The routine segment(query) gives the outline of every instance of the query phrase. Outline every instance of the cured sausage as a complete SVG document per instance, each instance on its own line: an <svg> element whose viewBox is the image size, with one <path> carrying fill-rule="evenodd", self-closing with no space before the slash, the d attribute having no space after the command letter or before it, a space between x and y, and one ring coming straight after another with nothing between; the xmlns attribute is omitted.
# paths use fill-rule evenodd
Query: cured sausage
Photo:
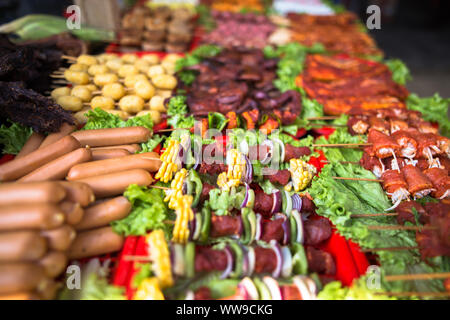
<svg viewBox="0 0 450 320"><path fill-rule="evenodd" d="M19 181L24 182L44 181L53 180L59 180L64 179L71 168L76 165L85 162L90 161L92 158L91 151L87 148L79 148L60 157L50 162L19 179Z"/></svg>
<svg viewBox="0 0 450 320"><path fill-rule="evenodd" d="M393 153L397 151L400 147L396 141L391 137L381 132L374 129L369 129L368 140L369 143L372 143L372 152L379 158L384 158L392 156Z"/></svg>
<svg viewBox="0 0 450 320"><path fill-rule="evenodd" d="M136 154L120 158L110 159L90 162L78 164L71 168L67 176L67 180L77 180L95 176L98 176L127 170L138 169L144 169L153 172L157 172L161 164L158 154L153 152L146 153ZM155 159L151 160L147 158Z"/></svg>
<svg viewBox="0 0 450 320"><path fill-rule="evenodd" d="M47 244L46 239L39 234L39 232L33 231L16 231L14 232L8 232L0 233L0 262L32 261L39 259L44 256L47 250Z"/></svg>
<svg viewBox="0 0 450 320"><path fill-rule="evenodd" d="M132 206L130 202L124 197L120 196L103 202L99 204L90 207L86 209L85 214L83 218L79 224L75 225L75 230L85 230L108 225L110 222L122 219L126 217L130 213Z"/></svg>
<svg viewBox="0 0 450 320"><path fill-rule="evenodd" d="M153 181L152 177L148 171L141 169L133 169L135 170L130 170L112 173L104 175L91 177L79 180L78 181L88 184L92 189L94 193L97 198L101 198L120 195L127 189L129 185L134 184L141 186L146 186L150 185Z"/></svg>
<svg viewBox="0 0 450 320"><path fill-rule="evenodd" d="M0 230L33 229L52 229L61 226L64 221L64 214L60 208L56 204L38 203L33 204L19 204L4 206L0 206Z"/></svg>
<svg viewBox="0 0 450 320"><path fill-rule="evenodd" d="M0 300L39 300L40 298L41 297L37 294L32 292L19 292L17 293L1 295L0 296Z"/></svg>
<svg viewBox="0 0 450 320"><path fill-rule="evenodd" d="M141 151L141 146L138 144L129 144L125 145L116 145L112 147L110 146L103 147L99 147L93 148L93 150L97 150L112 149L112 148L116 149L116 148L120 149L124 149L128 151L129 153L133 154L137 152Z"/></svg>
<svg viewBox="0 0 450 320"><path fill-rule="evenodd" d="M146 142L151 136L151 131L144 127L128 127L124 128L111 128L107 129L87 130L77 131L71 134L73 137L79 141L82 146L98 147L105 146L111 146L125 144L130 144Z"/></svg>
<svg viewBox="0 0 450 320"><path fill-rule="evenodd" d="M54 278L58 276L63 272L67 265L68 261L66 254L62 252L58 251L50 251L44 256L40 259L38 263L44 268L46 276L50 278Z"/></svg>
<svg viewBox="0 0 450 320"><path fill-rule="evenodd" d="M20 178L53 160L80 147L80 143L74 138L70 136L67 136L54 143L43 148L34 151L18 159L15 159L0 166L0 181L11 181Z"/></svg>
<svg viewBox="0 0 450 320"><path fill-rule="evenodd" d="M44 139L44 135L43 135L39 133L33 132L24 145L19 153L16 155L15 159L21 158L22 157L38 149Z"/></svg>
<svg viewBox="0 0 450 320"><path fill-rule="evenodd" d="M42 300L50 300L54 299L57 293L57 292L61 286L61 284L56 282L52 279L48 279L41 284L36 290L36 292Z"/></svg>
<svg viewBox="0 0 450 320"><path fill-rule="evenodd" d="M121 249L124 241L124 237L117 234L113 231L111 227L104 227L79 233L68 252L68 257L70 260L75 259L80 259L100 255L117 251Z"/></svg>
<svg viewBox="0 0 450 320"><path fill-rule="evenodd" d="M95 161L109 159L117 158L126 156L131 154L127 150L119 148L113 148L109 149L95 149L91 150L92 154L92 160Z"/></svg>
<svg viewBox="0 0 450 320"><path fill-rule="evenodd" d="M69 182L65 181L58 182L65 188L67 195L64 200L79 203L83 207L87 206L91 203L95 201L95 196L93 191L90 186L84 183L76 181Z"/></svg>
<svg viewBox="0 0 450 320"><path fill-rule="evenodd" d="M43 148L59 140L73 132L76 128L76 126L68 124L69 123L63 123L60 128L58 132L52 133L47 136L44 140L39 147L39 149Z"/></svg>
<svg viewBox="0 0 450 320"><path fill-rule="evenodd" d="M75 232L74 228L68 225L64 225L55 229L42 231L42 235L47 239L50 249L60 251L64 251L68 249L72 243L76 236L76 232Z"/></svg>
<svg viewBox="0 0 450 320"><path fill-rule="evenodd" d="M420 198L425 196L434 191L433 186L430 180L416 167L412 165L405 165L401 170L403 174L408 185L408 192L415 197Z"/></svg>
<svg viewBox="0 0 450 320"><path fill-rule="evenodd" d="M64 212L65 216L65 221L70 225L75 225L79 223L83 218L84 214L84 211L80 204L78 203L73 202L69 201L63 201L60 205L61 210Z"/></svg>
<svg viewBox="0 0 450 320"><path fill-rule="evenodd" d="M36 182L32 183L10 183L0 184L0 205L8 205L18 203L23 203L21 204L30 203L45 202L56 203L62 200L66 195L66 190L59 184L55 182Z"/></svg>
<svg viewBox="0 0 450 320"><path fill-rule="evenodd" d="M432 194L435 198L441 199L442 198L450 197L450 177L447 173L447 170L440 168L433 167L428 169L423 172L425 175L431 182L435 190Z"/></svg>
<svg viewBox="0 0 450 320"><path fill-rule="evenodd" d="M0 264L0 294L7 294L25 291L31 291L41 285L46 281L44 268L38 264L32 263L23 262L19 263L10 263Z"/></svg>

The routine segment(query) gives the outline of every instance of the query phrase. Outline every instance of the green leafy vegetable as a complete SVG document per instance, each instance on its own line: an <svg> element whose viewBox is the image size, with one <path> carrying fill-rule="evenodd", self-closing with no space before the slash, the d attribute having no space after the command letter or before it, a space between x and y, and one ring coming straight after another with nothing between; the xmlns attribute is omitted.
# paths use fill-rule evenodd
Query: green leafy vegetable
<svg viewBox="0 0 450 320"><path fill-rule="evenodd" d="M222 131L225 127L227 124L229 120L226 117L226 116L220 113L216 112L209 112L208 115L208 127L211 129L217 129L218 131Z"/></svg>
<svg viewBox="0 0 450 320"><path fill-rule="evenodd" d="M400 59L390 59L385 62L385 63L391 71L392 73L392 79L397 83L398 83L405 86L406 82L412 79L412 77L408 68Z"/></svg>
<svg viewBox="0 0 450 320"><path fill-rule="evenodd" d="M210 201L209 201L211 209L215 212L216 215L225 215L229 214L232 209L239 209L244 199L245 195L245 187L241 186L236 188L232 187L230 191L224 191L219 188L215 188L209 191L209 195Z"/></svg>
<svg viewBox="0 0 450 320"><path fill-rule="evenodd" d="M319 300L398 300L394 297L390 297L382 294L384 290L380 289L379 290L369 289L367 286L367 277L362 277L355 281L354 281L350 287L343 287L339 281L334 281L329 283L319 292L318 297Z"/></svg>
<svg viewBox="0 0 450 320"><path fill-rule="evenodd" d="M15 155L19 153L23 146L26 142L33 132L33 130L18 123L15 123L10 121L11 125L9 127L4 124L0 126L0 145L3 145L3 154L13 154Z"/></svg>
<svg viewBox="0 0 450 320"><path fill-rule="evenodd" d="M177 95L179 96L172 97L169 101L167 113L170 117L168 124L175 128L190 128L194 126L195 119L192 115L187 117L186 115L188 112L188 107L186 103L186 97L181 95Z"/></svg>
<svg viewBox="0 0 450 320"><path fill-rule="evenodd" d="M132 212L125 218L111 223L111 224L115 232L126 235L145 235L147 231L157 229L162 229L168 236L171 231L169 225L165 224L164 221L169 218L169 210L165 202L163 201L164 195L163 191L159 189L150 189L133 184L128 187L124 194L124 196L132 203Z"/></svg>
<svg viewBox="0 0 450 320"><path fill-rule="evenodd" d="M135 117L131 118L126 121L117 116L112 114L105 111L100 108L98 108L89 111L85 114L88 119L86 124L82 130L104 129L107 128L117 128L137 126L142 126L152 130L153 126L153 123L150 115Z"/></svg>
<svg viewBox="0 0 450 320"><path fill-rule="evenodd" d="M364 151L354 148L319 148L324 152L326 157L328 161L332 162L347 161L355 162L360 160ZM318 144L324 144L328 143L332 144L355 143L360 143L364 142L361 137L357 136L353 136L349 133L347 128L338 128L329 136L328 141L325 137L321 137L315 141Z"/></svg>
<svg viewBox="0 0 450 320"><path fill-rule="evenodd" d="M141 146L141 151L142 153L146 152L150 152L154 150L158 145L159 144L163 142L166 138L166 136L164 136L156 134L157 135L153 135L146 143L142 143Z"/></svg>
<svg viewBox="0 0 450 320"><path fill-rule="evenodd" d="M108 284L108 279L99 275L95 273L88 274L88 276L84 284L80 300L126 300L124 293L124 288Z"/></svg>
<svg viewBox="0 0 450 320"><path fill-rule="evenodd" d="M152 264L150 263L142 263L138 265L137 269L139 269L139 271L133 276L132 285L134 288L138 288L142 281L152 276L153 272L152 271Z"/></svg>
<svg viewBox="0 0 450 320"><path fill-rule="evenodd" d="M421 112L424 120L438 123L441 134L447 137L450 137L450 121L448 117L448 109L450 101L450 98L442 98L437 92L433 96L421 98L415 94L410 94L406 101L408 109L415 110Z"/></svg>

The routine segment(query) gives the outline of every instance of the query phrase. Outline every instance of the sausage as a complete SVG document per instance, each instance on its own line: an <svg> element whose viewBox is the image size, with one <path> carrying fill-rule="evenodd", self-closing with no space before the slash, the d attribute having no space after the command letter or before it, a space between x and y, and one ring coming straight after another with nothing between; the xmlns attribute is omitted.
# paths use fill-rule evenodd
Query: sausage
<svg viewBox="0 0 450 320"><path fill-rule="evenodd" d="M0 233L0 262L32 261L39 259L44 256L47 250L47 243L45 238L40 235L38 231L16 231L12 232L8 232Z"/></svg>
<svg viewBox="0 0 450 320"><path fill-rule="evenodd" d="M72 167L67 175L67 180L76 180L118 172L127 170L138 169L144 169L154 173L159 169L161 162L157 153L151 152L146 153L136 154L120 158L102 160L89 162L78 164ZM147 158L155 159L154 161Z"/></svg>
<svg viewBox="0 0 450 320"><path fill-rule="evenodd" d="M34 204L21 204L9 205L0 207L0 230L33 229L52 229L61 226L64 221L64 214L58 206L54 204L42 203L36 203Z"/></svg>
<svg viewBox="0 0 450 320"><path fill-rule="evenodd" d="M75 225L81 222L82 220L84 215L84 211L80 204L75 202L68 201L64 201L60 203L60 207L63 212L64 212L65 216L65 221L70 225Z"/></svg>
<svg viewBox="0 0 450 320"><path fill-rule="evenodd" d="M110 149L95 149L91 150L92 154L92 160L95 161L109 159L123 157L131 154L127 150L119 148L112 148Z"/></svg>
<svg viewBox="0 0 450 320"><path fill-rule="evenodd" d="M127 150L128 152L133 154L137 152L141 151L141 146L138 144L128 144L126 145L116 145L112 147L111 146L101 147L97 147L92 149L95 150L110 149L114 148L114 149L118 148Z"/></svg>
<svg viewBox="0 0 450 320"><path fill-rule="evenodd" d="M43 284L46 280L45 275L44 268L38 264L26 262L21 262L19 263L8 263L0 264L0 294L7 294L25 291L31 291Z"/></svg>
<svg viewBox="0 0 450 320"><path fill-rule="evenodd" d="M21 203L23 204L28 203L45 202L56 203L66 197L66 190L59 184L55 182L35 182L31 183L12 183L0 184L0 206Z"/></svg>
<svg viewBox="0 0 450 320"><path fill-rule="evenodd" d="M22 177L36 169L53 160L80 147L80 143L74 138L70 136L67 136L54 143L40 149L34 151L18 159L15 159L0 166L0 181L10 181Z"/></svg>
<svg viewBox="0 0 450 320"><path fill-rule="evenodd" d="M60 128L58 132L52 133L47 136L44 140L39 147L39 149L43 148L57 141L73 132L76 128L76 126L68 124L69 123L63 123Z"/></svg>
<svg viewBox="0 0 450 320"><path fill-rule="evenodd" d="M111 227L104 227L79 233L68 252L68 256L69 260L87 258L117 251L121 249L124 241L124 237L115 233Z"/></svg>
<svg viewBox="0 0 450 320"><path fill-rule="evenodd" d="M15 159L21 158L22 157L38 149L45 137L41 134L39 133L33 132L24 145L19 153L16 155Z"/></svg>
<svg viewBox="0 0 450 320"><path fill-rule="evenodd" d="M50 230L44 230L40 233L48 240L49 248L55 250L60 251L64 251L68 249L71 245L76 236L76 232L75 232L74 228L66 224L58 228Z"/></svg>
<svg viewBox="0 0 450 320"><path fill-rule="evenodd" d="M21 178L17 181L26 182L42 181L55 180L59 180L64 179L71 168L76 165L85 162L90 161L92 158L91 150L87 148L79 148L60 157L46 164Z"/></svg>
<svg viewBox="0 0 450 320"><path fill-rule="evenodd" d="M50 300L54 299L57 293L61 286L61 283L56 282L52 279L47 279L47 280L43 282L41 286L39 286L36 290L36 292L41 299L46 300Z"/></svg>
<svg viewBox="0 0 450 320"><path fill-rule="evenodd" d="M91 203L95 201L95 196L93 191L91 187L84 183L75 181L71 182L65 181L58 182L65 188L67 195L65 199L67 201L75 202L79 203L82 207L86 207Z"/></svg>
<svg viewBox="0 0 450 320"><path fill-rule="evenodd" d="M105 146L111 146L125 144L129 144L146 142L151 136L151 131L144 127L128 127L124 128L114 128L91 130L87 130L77 131L71 134L73 137L79 141L82 146L98 147Z"/></svg>
<svg viewBox="0 0 450 320"><path fill-rule="evenodd" d="M79 180L78 181L88 184L92 189L94 193L97 198L103 198L113 196L121 195L126 190L128 186L132 184L136 184L140 186L148 186L153 182L153 178L151 177L150 173L145 170L141 169L133 169L135 170L130 170L112 173L105 175L91 177Z"/></svg>
<svg viewBox="0 0 450 320"><path fill-rule="evenodd" d="M64 252L56 251L50 251L44 256L38 262L44 269L46 276L50 278L55 278L61 274L65 269L67 265L68 261L66 254Z"/></svg>
<svg viewBox="0 0 450 320"><path fill-rule="evenodd" d="M126 217L130 213L132 206L130 202L125 197L121 196L103 202L99 204L90 207L86 209L85 214L82 220L79 224L75 225L75 230L83 230L95 228L108 225L110 222L122 219Z"/></svg>
<svg viewBox="0 0 450 320"><path fill-rule="evenodd" d="M1 295L0 296L0 300L39 300L40 298L41 297L37 294L33 292L19 292L17 293Z"/></svg>

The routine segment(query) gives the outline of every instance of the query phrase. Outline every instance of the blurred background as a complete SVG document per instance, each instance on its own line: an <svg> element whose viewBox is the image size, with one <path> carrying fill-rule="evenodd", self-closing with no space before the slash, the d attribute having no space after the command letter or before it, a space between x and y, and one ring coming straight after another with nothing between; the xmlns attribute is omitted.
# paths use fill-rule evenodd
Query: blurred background
<svg viewBox="0 0 450 320"><path fill-rule="evenodd" d="M403 60L410 69L414 80L408 83L408 88L422 96L428 96L438 91L444 97L450 97L450 20L447 16L450 11L450 1L446 0L339 0L330 2L343 5L348 9L358 14L363 22L367 20L366 8L373 3L380 6L382 13L381 30L371 30L370 32L388 58L393 57ZM0 0L0 24L7 22L30 13L46 13L62 16L66 9L74 1L62 0ZM130 0L118 0L119 8L132 5L136 1Z"/></svg>

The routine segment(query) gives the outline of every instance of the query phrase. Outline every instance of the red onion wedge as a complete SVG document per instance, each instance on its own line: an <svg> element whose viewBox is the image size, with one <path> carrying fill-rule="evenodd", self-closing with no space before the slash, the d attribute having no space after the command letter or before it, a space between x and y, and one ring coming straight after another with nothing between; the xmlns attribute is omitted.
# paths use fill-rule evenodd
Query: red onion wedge
<svg viewBox="0 0 450 320"><path fill-rule="evenodd" d="M233 256L231 251L229 247L227 245L224 250L227 257L227 265L225 269L222 274L221 273L220 279L224 279L228 278L232 271L233 267Z"/></svg>
<svg viewBox="0 0 450 320"><path fill-rule="evenodd" d="M253 274L255 266L256 258L254 248L250 246L248 246L247 249L248 249L247 254L248 262L248 266L247 275L250 276Z"/></svg>
<svg viewBox="0 0 450 320"><path fill-rule="evenodd" d="M299 194L293 194L291 198L292 198L292 209L294 210L298 210L296 211L301 212L302 204L302 199Z"/></svg>
<svg viewBox="0 0 450 320"><path fill-rule="evenodd" d="M271 294L272 300L282 300L282 295L281 290L279 286L277 281L273 278L269 276L264 276L262 280L263 280L264 283L268 288Z"/></svg>
<svg viewBox="0 0 450 320"><path fill-rule="evenodd" d="M261 161L260 159L260 163L264 165L268 164L272 160L273 154L274 144L273 146L273 141L272 141L268 139L264 141L263 141L261 145L262 146L268 146L269 148L269 153L268 151L265 156Z"/></svg>
<svg viewBox="0 0 450 320"><path fill-rule="evenodd" d="M272 141L277 143L280 147L280 156L279 160L281 164L282 163L284 162L285 154L285 148L284 144L280 139L276 138L272 138ZM273 155L272 156L273 158Z"/></svg>
<svg viewBox="0 0 450 320"><path fill-rule="evenodd" d="M273 202L271 210L272 215L273 214L279 212L280 212L281 206L281 192L278 190L277 190L272 193L273 197Z"/></svg>
<svg viewBox="0 0 450 320"><path fill-rule="evenodd" d="M248 203L249 197L250 188L249 184L245 182L244 184L246 189L245 190L245 195L240 207L241 207L241 209L246 207Z"/></svg>
<svg viewBox="0 0 450 320"><path fill-rule="evenodd" d="M257 289L255 285L252 280L248 277L246 277L242 279L238 286L246 291L247 297L248 295L249 300L258 300L259 298L259 294Z"/></svg>
<svg viewBox="0 0 450 320"><path fill-rule="evenodd" d="M244 155L243 156L244 158L246 163L245 174L244 178L244 182L248 183L249 185L252 181L253 177L253 168L251 163L248 157Z"/></svg>
<svg viewBox="0 0 450 320"><path fill-rule="evenodd" d="M269 243L276 256L277 262L275 269L272 273L272 276L276 278L277 278L280 276L282 268L283 261L281 249L279 245L276 240L272 239Z"/></svg>

